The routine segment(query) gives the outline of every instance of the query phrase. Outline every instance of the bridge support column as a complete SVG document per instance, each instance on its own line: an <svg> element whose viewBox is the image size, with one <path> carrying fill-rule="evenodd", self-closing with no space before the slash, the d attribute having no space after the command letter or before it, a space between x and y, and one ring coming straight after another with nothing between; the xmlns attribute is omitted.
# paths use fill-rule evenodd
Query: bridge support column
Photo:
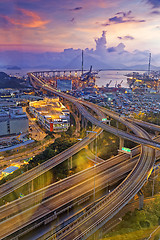
<svg viewBox="0 0 160 240"><path fill-rule="evenodd" d="M92 152L94 152L94 141L90 143L90 147L89 147Z"/></svg>
<svg viewBox="0 0 160 240"><path fill-rule="evenodd" d="M130 129L128 127L127 129L127 133L130 133Z"/></svg>
<svg viewBox="0 0 160 240"><path fill-rule="evenodd" d="M72 169L73 166L72 161L72 155L69 159L68 157L68 170Z"/></svg>
<svg viewBox="0 0 160 240"><path fill-rule="evenodd" d="M119 150L122 150L122 147L124 147L124 140L121 136L120 139Z"/></svg>
<svg viewBox="0 0 160 240"><path fill-rule="evenodd" d="M70 169L72 169L72 155L70 158Z"/></svg>
<svg viewBox="0 0 160 240"><path fill-rule="evenodd" d="M30 192L33 193L34 191L34 182L33 181L35 180L32 180L30 184L31 184L30 187Z"/></svg>
<svg viewBox="0 0 160 240"><path fill-rule="evenodd" d="M86 119L82 116L81 120L82 122L82 128L86 128Z"/></svg>
<svg viewBox="0 0 160 240"><path fill-rule="evenodd" d="M155 136L157 137L159 133L158 131L155 131Z"/></svg>
<svg viewBox="0 0 160 240"><path fill-rule="evenodd" d="M92 124L92 132L94 130L95 126L96 125Z"/></svg>
<svg viewBox="0 0 160 240"><path fill-rule="evenodd" d="M120 122L116 121L116 127L119 128L119 123Z"/></svg>
<svg viewBox="0 0 160 240"><path fill-rule="evenodd" d="M87 122L85 118L84 120L84 129L88 128L87 127Z"/></svg>
<svg viewBox="0 0 160 240"><path fill-rule="evenodd" d="M140 190L137 194L139 198L139 210L142 210L143 209L143 205L144 197L142 190Z"/></svg>

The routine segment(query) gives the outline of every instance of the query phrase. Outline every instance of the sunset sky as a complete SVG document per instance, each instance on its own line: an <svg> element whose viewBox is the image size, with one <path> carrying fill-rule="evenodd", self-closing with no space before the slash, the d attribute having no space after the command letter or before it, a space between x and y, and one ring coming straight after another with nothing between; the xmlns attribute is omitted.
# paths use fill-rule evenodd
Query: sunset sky
<svg viewBox="0 0 160 240"><path fill-rule="evenodd" d="M11 50L15 50L29 52L61 52L65 49L71 48L75 49L79 48L81 49L92 48L95 50L97 45L104 45L112 51L112 48L117 46L121 43L124 44L125 50L131 52L135 50L152 52L154 54L160 54L160 0L135 0L133 1L123 0L42 0L0 0L0 51ZM104 32L104 37L102 40L101 38ZM104 38L106 38L106 42L104 42Z"/></svg>

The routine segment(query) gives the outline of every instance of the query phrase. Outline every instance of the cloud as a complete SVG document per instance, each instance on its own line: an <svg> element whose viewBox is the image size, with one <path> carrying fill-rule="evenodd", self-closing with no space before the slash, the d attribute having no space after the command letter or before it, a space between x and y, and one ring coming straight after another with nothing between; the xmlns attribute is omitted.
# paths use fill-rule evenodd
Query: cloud
<svg viewBox="0 0 160 240"><path fill-rule="evenodd" d="M118 23L122 23L127 22L123 20L123 17L119 17L115 16L116 17L109 18L109 22Z"/></svg>
<svg viewBox="0 0 160 240"><path fill-rule="evenodd" d="M123 15L123 17L127 17L133 12L131 10L127 12L120 11L122 12L117 12L116 15Z"/></svg>
<svg viewBox="0 0 160 240"><path fill-rule="evenodd" d="M147 0L147 3L151 5L152 5L153 8L159 8L160 6L160 1L158 0Z"/></svg>
<svg viewBox="0 0 160 240"><path fill-rule="evenodd" d="M106 50L110 53L115 52L116 52L116 48L115 47L111 47Z"/></svg>
<svg viewBox="0 0 160 240"><path fill-rule="evenodd" d="M47 20L42 20L40 16L36 13L32 11L27 10L20 8L18 9L17 10L17 11L19 15L20 16L15 18L17 19L7 16L3 16L3 18L13 25L24 27L31 28L44 28L44 26L48 23L50 22Z"/></svg>
<svg viewBox="0 0 160 240"><path fill-rule="evenodd" d="M3 15L0 15L0 28L7 29L11 28L12 24L11 24L6 20L8 19L5 19Z"/></svg>
<svg viewBox="0 0 160 240"><path fill-rule="evenodd" d="M136 17L131 16L132 11L131 10L127 12L120 11L122 12L117 12L114 17L109 18L107 22L106 20L106 22L101 24L101 26L107 26L113 24L129 23L136 22L134 23L138 23L145 22L145 20L138 20L134 18Z"/></svg>
<svg viewBox="0 0 160 240"><path fill-rule="evenodd" d="M119 35L118 39L123 40L134 40L135 38L129 35L128 35L121 37Z"/></svg>
<svg viewBox="0 0 160 240"><path fill-rule="evenodd" d="M74 21L75 23L75 18L74 17L69 21L73 23Z"/></svg>
<svg viewBox="0 0 160 240"><path fill-rule="evenodd" d="M156 15L160 15L160 11L156 10L154 11L152 11L151 14Z"/></svg>
<svg viewBox="0 0 160 240"><path fill-rule="evenodd" d="M100 25L102 26L109 26L111 24L107 23L103 23L103 24Z"/></svg>
<svg viewBox="0 0 160 240"><path fill-rule="evenodd" d="M96 51L98 52L102 52L106 51L106 43L107 45L106 36L106 31L104 31L103 30L102 35L100 38L96 39L95 38L96 46Z"/></svg>
<svg viewBox="0 0 160 240"><path fill-rule="evenodd" d="M42 53L31 51L22 52L20 48L19 51L9 51L8 47L5 50L5 44L0 46L0 52L1 50L0 59L1 65L13 65L13 64L21 67L38 69L38 67L41 69L49 68L54 69L61 68L76 69L81 66L81 49L75 49L71 48L65 49L61 52L51 52L47 51ZM98 69L107 68L111 69L120 68L124 69L125 65L128 66L137 65L148 64L149 51L142 51L136 50L132 52L125 50L125 46L122 42L116 46L114 46L107 48L106 31L102 31L102 36L95 40L96 46L96 50L87 48L84 51L84 60L85 58L84 64L85 69L89 68L92 64L94 69ZM160 54L152 55L154 60L156 60L157 64L160 63ZM30 49L30 46L25 46L19 45L25 49ZM16 50L18 46L13 46L9 49L14 49ZM36 44L32 46L33 49L37 47ZM38 46L37 50L40 48Z"/></svg>
<svg viewBox="0 0 160 240"><path fill-rule="evenodd" d="M81 7L77 7L75 8L69 10L71 11L78 11L84 9Z"/></svg>

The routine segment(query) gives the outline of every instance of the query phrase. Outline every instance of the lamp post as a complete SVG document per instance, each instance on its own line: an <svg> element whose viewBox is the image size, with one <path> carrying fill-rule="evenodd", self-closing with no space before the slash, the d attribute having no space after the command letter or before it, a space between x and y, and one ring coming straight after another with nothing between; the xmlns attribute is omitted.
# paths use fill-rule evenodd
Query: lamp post
<svg viewBox="0 0 160 240"><path fill-rule="evenodd" d="M95 173L96 168L97 154L97 132L95 131L85 131L88 133L96 133L96 140L95 153L95 158L94 171L94 186L93 197L94 202L95 200L95 175L96 171Z"/></svg>

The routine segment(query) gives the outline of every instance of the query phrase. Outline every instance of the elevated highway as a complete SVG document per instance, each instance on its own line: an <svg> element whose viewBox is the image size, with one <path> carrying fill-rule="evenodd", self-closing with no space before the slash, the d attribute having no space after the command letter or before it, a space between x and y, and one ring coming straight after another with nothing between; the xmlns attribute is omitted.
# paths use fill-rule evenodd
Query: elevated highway
<svg viewBox="0 0 160 240"><path fill-rule="evenodd" d="M17 213L15 212L16 206L18 206L18 212L28 208L29 207L36 204L41 202L50 197L76 185L77 184L90 178L94 176L95 172L95 167L91 167L78 173L71 176L65 179L52 184L28 195L23 197L22 199L18 199L6 205L1 206L0 209L1 214L0 217L0 221L5 218L9 217L9 216ZM139 152L140 148L139 146L136 147L132 149L132 155L135 157L131 160L127 153L121 153L118 155L108 159L99 164L96 165L96 175L113 167L122 163L123 162L129 163L139 156ZM4 213L7 209L9 215L7 215L3 216L2 212L4 211ZM159 153L158 157L159 155L160 157L160 151ZM129 171L131 170L130 168Z"/></svg>
<svg viewBox="0 0 160 240"><path fill-rule="evenodd" d="M11 192L15 191L18 188L31 181L44 173L48 171L59 164L66 160L73 155L82 149L94 140L96 136L96 133L91 133L81 141L79 141L71 147L59 154L54 157L51 158L43 163L28 171L24 173L10 181L0 186L0 196L3 197ZM101 133L101 129L99 127L97 130L97 135L99 135Z"/></svg>
<svg viewBox="0 0 160 240"><path fill-rule="evenodd" d="M130 133L125 132L116 128L110 126L103 123L91 115L87 110L83 108L82 104L84 104L94 110L95 109L97 109L97 106L95 104L79 100L69 95L62 92L60 92L48 85L43 82L31 73L28 73L28 75L41 85L42 88L53 93L66 99L70 101L77 106L78 109L85 118L94 124L100 127L104 130L123 138L141 144L151 147L155 149L160 149L160 143L157 142L152 140L153 139L148 139L141 136L137 136ZM122 123L130 128L132 125L132 129L134 125L120 116L120 115L112 111L109 111L109 110L98 106L98 108L104 112L109 115L109 113L111 117Z"/></svg>
<svg viewBox="0 0 160 240"><path fill-rule="evenodd" d="M134 195L138 192L146 181L148 175L150 170L154 163L154 150L145 146L142 146L141 153L140 157L135 166L128 176L125 179L115 190L99 203L95 205L95 206L82 216L77 219L69 225L68 225L56 234L57 239L64 239L66 240L71 238L74 239L85 239L92 234L102 226L118 212L128 201L132 199ZM145 135L145 132L137 129L140 135L149 139L148 134Z"/></svg>
<svg viewBox="0 0 160 240"><path fill-rule="evenodd" d="M47 210L47 208L49 212L53 210L51 207L53 203L53 199L50 199L50 204L48 201L47 206L40 211L39 204L38 206L38 210L37 212L34 207L22 213L19 213L16 217L20 219L21 219L21 225L17 226L17 227L21 228L22 227L26 224L25 222L27 216L28 223L30 223L35 220L35 217L37 217L36 219L43 216L43 214L46 215ZM84 223L83 218L87 219L87 217L83 215L80 220L79 218L78 221L78 226L75 225L77 225L77 221L73 222L72 221L72 226L67 226L68 228L67 229L63 228L63 230L58 232L56 235L57 235L59 239L67 239L68 234L72 234L73 238L74 236L75 231L76 232L75 236L81 238L80 234L83 236L91 233L89 233L90 230L94 231L94 226L91 230L91 225L87 228L85 225L85 229L82 229L83 231L77 235L77 229L81 228L82 227ZM150 155L148 151L149 148L145 147L141 147L143 151L140 159L138 162L145 161L149 163L148 164L145 168L143 173L147 176L148 173L150 168L154 161L154 150L150 149ZM105 171L101 173L102 179L99 175L96 180L98 186L98 182L102 184L102 181L105 185L105 178L108 181L114 178L111 176L115 176L115 173L116 169L114 168L115 169L111 169L108 171L113 171L113 175L109 175L109 172L105 172ZM141 130L137 127L132 124L130 124L131 129L137 134L141 137L149 139L149 136L145 132ZM117 169L124 177L125 171L127 173L130 167L129 166L129 165L124 164L120 169L119 165ZM67 195L65 191L65 203L67 200L70 201L72 197L73 198L77 199L77 195L72 195L70 191ZM102 204L104 207L104 199L100 204L99 206L97 203L96 207L97 209L101 207L101 216L105 216L103 215L106 214L102 209ZM10 231L13 231L13 218L9 219L8 218L8 223L12 224L8 226L11 226L9 227ZM85 109L80 105L78 105L78 107L82 113L83 114L85 114L87 110ZM90 216L90 222L92 218L93 219L91 215L93 210L89 210L86 214L88 215L86 216ZM4 232L8 230L7 229L3 224L5 223L3 222L1 226ZM140 163L135 171L139 171L138 170L141 165ZM96 221L97 227L99 227L98 221L99 220L95 219ZM137 192L138 186L134 191L133 195ZM43 198L44 200L43 204L46 203L47 199ZM78 186L77 191L78 194L79 192L80 186ZM117 211L122 206L118 205L120 206L117 206ZM38 211L39 212L40 215L41 212L41 216L36 215ZM93 188L93 176L92 178L92 182L91 184ZM83 189L86 188L86 181L83 188ZM120 191L122 187L122 186L117 190ZM63 203L58 202L59 206ZM141 180L145 181L147 179L145 178ZM53 194L54 196L54 191L56 192L55 187L54 189ZM95 118L94 117L94 122L95 120L99 121ZM132 170L134 165L131 165ZM133 177L136 179L134 174L133 173ZM132 198L131 195L132 195L130 192L130 198ZM143 175L139 177L143 178ZM111 177L108 180L107 177ZM137 182L137 180L135 184L136 186ZM89 187L91 186L88 183ZM125 201L122 203L125 204ZM121 161L122 159L122 155L121 157ZM76 193L75 188L74 191ZM20 211L20 207L18 211ZM31 211L30 213L27 211ZM69 190L72 190L72 186L71 189ZM126 189L123 190L127 191ZM8 211L11 211L11 207L10 210ZM112 213L115 214L115 212ZM22 221L23 218L24 221ZM118 171L117 174L118 176ZM116 199L111 199L114 200ZM21 214L23 215L18 215ZM73 228L74 225L74 230Z"/></svg>
<svg viewBox="0 0 160 240"><path fill-rule="evenodd" d="M63 205L65 210L66 199L68 200L68 204L72 205L74 200L80 201L81 197L84 198L93 194L93 178L95 173L95 169L93 166L92 168L85 170L70 177L31 194L15 201L5 206L0 207L1 216L0 221L0 225L3 230L3 234L11 234L13 230L13 232L30 224L31 218L33 224L36 220L40 224L42 220L41 221L43 211L43 217L51 213L56 211L56 216L52 214L53 217L57 217L59 210ZM96 188L103 188L106 184L109 186L113 183L125 177L132 170L136 163L138 159L138 155L132 159L128 159L128 155L123 153L122 153L112 158L107 160L103 163L96 165ZM139 145L132 150L133 155L137 153L140 149ZM12 219L16 224L13 229L12 223ZM8 228L4 228L3 220L8 227ZM65 200L63 201L59 201L59 197ZM157 153L157 157L160 156L159 150ZM10 231L7 230L9 227ZM23 221L18 220L20 219L23 220ZM88 185L88 188L85 186ZM160 140L160 138L156 140Z"/></svg>
<svg viewBox="0 0 160 240"><path fill-rule="evenodd" d="M64 209L68 206L73 206L77 200L77 202L86 197L93 195L94 177L95 169L93 168L84 173L67 179L61 183L58 183L48 187L50 188L43 189L43 196L41 195L42 199L35 205L31 206L30 204L35 202L36 196L40 197L40 193L39 195L38 192L31 197L29 195L22 199L15 201L7 206L1 207L1 221L0 225L1 229L0 236L2 238L5 236L9 235L13 232L15 232L24 227L36 221L44 221L43 217L51 213L58 215L58 212L62 210L62 205ZM107 183L111 184L122 178L124 178L128 173L134 166L137 160L134 158L132 162L127 160L116 165L106 168L106 166L102 172L100 172L100 167L97 166L96 171L96 178L95 180L96 184L96 188L103 188ZM51 195L48 199L47 195ZM73 185L73 180L75 182Z"/></svg>
<svg viewBox="0 0 160 240"><path fill-rule="evenodd" d="M119 130L116 130L106 129L105 124L101 123L84 109L80 104L78 108L81 113L84 114L87 119L96 125L100 126L102 128L107 131L113 131L113 133L117 135L131 140L146 145L141 147L141 153L140 157L135 166L131 172L121 184L108 196L95 206L73 222L65 227L56 234L56 238L61 239L85 239L93 233L98 229L106 222L110 219L138 192L146 181L155 160L155 151L147 146L151 146L154 148L159 148L159 143L151 140L149 136L146 132L135 125L124 120L120 119L119 120L129 127L138 137L132 136L127 136ZM75 103L75 99L62 93L56 95L58 95L63 97ZM55 93L58 92L49 86L43 84L42 87Z"/></svg>
<svg viewBox="0 0 160 240"><path fill-rule="evenodd" d="M133 123L135 123L140 126L151 130L156 132L160 132L160 126L156 125L152 123L147 122L136 119L131 118L127 118L127 120Z"/></svg>

